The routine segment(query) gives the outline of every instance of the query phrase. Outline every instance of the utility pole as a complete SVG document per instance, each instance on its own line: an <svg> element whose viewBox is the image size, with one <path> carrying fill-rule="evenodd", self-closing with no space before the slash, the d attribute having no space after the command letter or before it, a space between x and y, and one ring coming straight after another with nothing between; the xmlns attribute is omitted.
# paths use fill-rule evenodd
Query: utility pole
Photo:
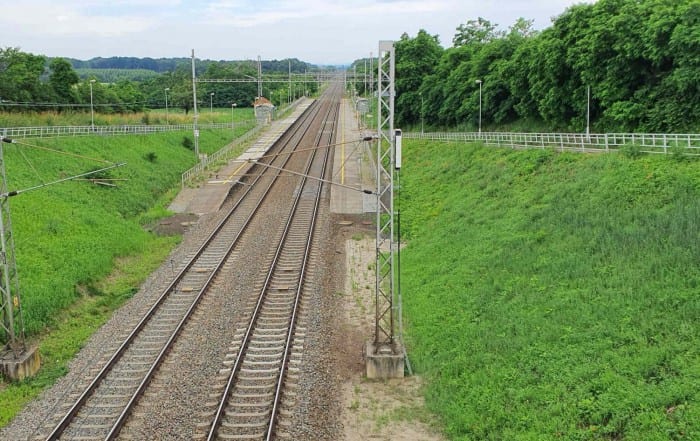
<svg viewBox="0 0 700 441"><path fill-rule="evenodd" d="M166 119L166 124L170 125L169 124L168 109L168 91L171 89L168 87L164 89L165 93L165 101Z"/></svg>
<svg viewBox="0 0 700 441"><path fill-rule="evenodd" d="M363 76L364 78L363 95L365 96L367 95L368 85L367 66L367 60L364 60L364 72Z"/></svg>
<svg viewBox="0 0 700 441"><path fill-rule="evenodd" d="M12 380L20 380L32 376L39 370L41 359L36 346L27 347L25 340L25 333L23 321L12 227L10 217L9 197L14 196L51 185L87 176L125 165L124 163L111 165L107 167L73 176L63 178L50 182L46 182L27 188L8 191L3 147L3 143L15 143L15 141L0 134L0 345L0 374Z"/></svg>
<svg viewBox="0 0 700 441"><path fill-rule="evenodd" d="M482 125L482 85L483 81L481 79L477 79L475 82L479 85L479 112L478 125L478 129L479 137L481 137Z"/></svg>
<svg viewBox="0 0 700 441"><path fill-rule="evenodd" d="M95 127L94 122L94 117L93 96L93 84L94 84L96 80L92 79L89 81L90 91L90 99L91 119L91 128L94 132Z"/></svg>
<svg viewBox="0 0 700 441"><path fill-rule="evenodd" d="M8 192L4 160L3 143L12 143L12 140L0 135L0 313L1 317L0 330L0 373L6 377L15 380L20 380L32 376L40 369L40 356L36 347L27 348L23 321L13 235L10 214L9 197L18 193Z"/></svg>
<svg viewBox="0 0 700 441"><path fill-rule="evenodd" d="M288 101L287 99L288 104L291 103L292 99L291 94L292 87L291 76L291 60L288 60Z"/></svg>
<svg viewBox="0 0 700 441"><path fill-rule="evenodd" d="M590 86L591 85L587 86L587 115L586 134L586 138L589 143L590 141Z"/></svg>
<svg viewBox="0 0 700 441"><path fill-rule="evenodd" d="M394 258L399 246L395 241L394 220L394 172L398 169L396 144L397 134L394 128L395 72L395 50L393 41L380 41L378 56L377 99L376 196L376 247L375 324L374 341L367 342L365 350L366 374L368 378L395 378L404 376L405 351L401 339L397 337L396 327L400 328L400 297L395 289L395 271Z"/></svg>
<svg viewBox="0 0 700 441"><path fill-rule="evenodd" d="M373 54L374 53L370 52L370 78L369 80L370 92L373 92L374 88L373 81L374 83L373 72Z"/></svg>
<svg viewBox="0 0 700 441"><path fill-rule="evenodd" d="M352 85L352 97L354 98L356 95L356 65L353 65L353 71L352 80L353 78Z"/></svg>
<svg viewBox="0 0 700 441"><path fill-rule="evenodd" d="M261 58L259 54L258 57L258 97L263 97L262 82L262 75ZM270 99L272 98L271 96Z"/></svg>
<svg viewBox="0 0 700 441"><path fill-rule="evenodd" d="M0 248L0 271L1 275L0 286L1 295L0 306L2 313L2 320L3 342L14 352L23 350L25 345L24 338L19 288L15 258L13 234L11 226L10 210L3 149L2 143L12 143L11 139L0 136L1 140L0 147Z"/></svg>
<svg viewBox="0 0 700 441"><path fill-rule="evenodd" d="M192 77L193 99L193 113L194 111L193 122L194 145L195 155L197 160L199 163L199 140L198 119L197 102L196 81L195 60L195 56L194 49L192 49Z"/></svg>

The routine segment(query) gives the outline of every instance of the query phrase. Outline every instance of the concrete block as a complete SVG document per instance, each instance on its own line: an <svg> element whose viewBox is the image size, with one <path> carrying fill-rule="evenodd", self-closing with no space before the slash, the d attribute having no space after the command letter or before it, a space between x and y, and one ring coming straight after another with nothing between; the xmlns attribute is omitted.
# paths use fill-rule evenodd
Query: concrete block
<svg viewBox="0 0 700 441"><path fill-rule="evenodd" d="M19 381L32 376L36 374L40 367L40 355L37 347L31 347L17 354L13 351L8 350L0 353L0 373L7 378L12 380Z"/></svg>
<svg viewBox="0 0 700 441"><path fill-rule="evenodd" d="M395 344L394 347L383 347L377 352L373 342L367 342L365 348L366 375L368 379L379 379L404 378L404 353L403 349L399 344Z"/></svg>

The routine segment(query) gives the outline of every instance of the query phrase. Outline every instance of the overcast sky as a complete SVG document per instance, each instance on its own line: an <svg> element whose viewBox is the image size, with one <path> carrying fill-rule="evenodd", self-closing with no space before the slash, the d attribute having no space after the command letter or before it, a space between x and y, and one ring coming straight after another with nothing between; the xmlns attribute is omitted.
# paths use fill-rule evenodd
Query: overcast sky
<svg viewBox="0 0 700 441"><path fill-rule="evenodd" d="M449 47L457 27L468 20L481 16L505 29L519 17L534 19L536 29L548 28L552 17L560 14L569 6L583 1L569 0L216 0L189 1L185 0L0 0L0 47L19 47L22 51L54 57L61 56L81 59L116 56L154 57L188 57L194 48L197 57L216 60L253 59L259 55L264 59L296 58L316 64L345 64L377 52L378 40L397 40L405 32L414 37L420 28L439 37L443 47Z"/></svg>

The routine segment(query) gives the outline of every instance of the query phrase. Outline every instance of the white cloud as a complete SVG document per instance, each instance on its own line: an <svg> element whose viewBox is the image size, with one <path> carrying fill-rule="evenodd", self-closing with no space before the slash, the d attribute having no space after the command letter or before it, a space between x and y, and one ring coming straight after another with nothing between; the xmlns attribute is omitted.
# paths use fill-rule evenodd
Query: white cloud
<svg viewBox="0 0 700 441"><path fill-rule="evenodd" d="M146 31L154 26L154 20L148 16L130 15L92 15L85 12L86 2L80 5L69 2L58 3L56 2L32 1L30 2L20 2L2 7L2 17L0 21L0 26L5 29L18 29L20 33L28 33L44 35L48 38L73 35L117 37L121 35Z"/></svg>
<svg viewBox="0 0 700 441"><path fill-rule="evenodd" d="M245 27L252 27L264 25L272 25L292 20L308 19L326 22L339 19L344 20L354 20L360 17L378 17L383 16L390 20L392 15L421 14L449 10L450 2L442 0L435 1L413 0L372 1L368 0L344 1L332 1L316 0L300 2L293 0L282 0L262 5L258 3L256 7L252 7L251 2L231 0L221 0L207 5L205 22L212 24Z"/></svg>
<svg viewBox="0 0 700 441"><path fill-rule="evenodd" d="M0 25L0 45L16 47L36 54L82 58L118 56L155 57L187 56L194 47L199 57L217 59L236 59L253 58L259 54L265 59L293 57L318 64L334 64L347 63L376 51L378 40L397 40L404 32L413 37L420 29L439 36L443 45L449 46L457 27L468 20L481 16L505 29L519 17L534 19L536 28L548 27L551 18L580 0L250 0L12 0L0 0Z"/></svg>

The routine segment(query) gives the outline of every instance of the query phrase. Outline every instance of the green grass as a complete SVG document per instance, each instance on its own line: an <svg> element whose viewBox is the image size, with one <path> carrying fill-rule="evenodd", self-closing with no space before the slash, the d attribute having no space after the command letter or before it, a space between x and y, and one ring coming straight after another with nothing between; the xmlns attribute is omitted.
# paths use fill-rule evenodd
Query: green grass
<svg viewBox="0 0 700 441"><path fill-rule="evenodd" d="M20 112L0 112L0 127L17 127L87 125L91 125L91 115L89 109L82 111L51 112L47 111L39 112L34 111ZM166 120L169 124L192 124L193 116L191 111L186 115L182 109L176 108L169 108L167 115L167 121L165 109L153 109L145 112L104 114L96 111L94 115L95 125L101 126L106 125L133 125L144 124L155 125L166 124ZM215 108L211 113L208 108L199 110L199 123L226 123L248 121L255 120L253 108L235 108L232 114L231 109Z"/></svg>
<svg viewBox="0 0 700 441"><path fill-rule="evenodd" d="M402 281L407 341L414 368L429 381L425 399L430 410L439 415L447 435L456 440L700 440L700 295L700 170L697 162L667 157L565 154L537 150L517 151L469 146L410 142L405 144L401 194L402 232L410 241L402 256Z"/></svg>
<svg viewBox="0 0 700 441"><path fill-rule="evenodd" d="M19 382L8 383L0 390L0 427L4 426L32 399L66 373L68 363L92 334L96 330L109 319L113 310L117 308L126 300L132 296L136 289L151 272L155 270L179 241L179 237L164 237L151 240L147 249L143 254L118 259L112 274L89 287L89 293L59 313L51 326L40 336L36 336L34 340L38 340L42 363L41 369L36 377Z"/></svg>
<svg viewBox="0 0 700 441"><path fill-rule="evenodd" d="M160 264L179 241L179 237L159 237L147 231L149 224L169 214L166 207L179 188L181 172L195 164L194 153L182 146L182 138L190 133L175 132L144 136L64 138L29 140L29 144L116 162L127 162L126 166L107 172L110 178L121 179L115 188L96 185L88 181L71 181L20 194L10 200L25 326L30 342L39 344L43 367L35 378L21 382L7 383L0 386L0 427L5 425L25 403L66 372L68 362L94 331L108 319L112 311L133 295L146 277ZM73 156L64 156L20 144L3 144L9 190L22 189L103 166L96 162ZM231 130L201 131L200 144L201 152L213 152L232 140Z"/></svg>
<svg viewBox="0 0 700 441"><path fill-rule="evenodd" d="M26 328L31 334L40 331L58 311L72 304L76 298L75 285L91 283L108 274L114 257L145 252L151 237L139 221L169 188L179 185L181 172L195 163L193 152L181 146L183 133L170 133L164 135L112 137L68 138L27 141L31 144L62 150L92 158L102 158L116 162L126 162L126 166L108 172L109 177L119 180L116 188L103 187L84 181L73 181L22 194L11 199L11 206ZM104 166L96 162L34 149L18 144L5 149L9 189L19 189ZM203 131L200 137L201 152L213 152L229 141L231 134L226 131ZM29 162L18 152L21 148Z"/></svg>

